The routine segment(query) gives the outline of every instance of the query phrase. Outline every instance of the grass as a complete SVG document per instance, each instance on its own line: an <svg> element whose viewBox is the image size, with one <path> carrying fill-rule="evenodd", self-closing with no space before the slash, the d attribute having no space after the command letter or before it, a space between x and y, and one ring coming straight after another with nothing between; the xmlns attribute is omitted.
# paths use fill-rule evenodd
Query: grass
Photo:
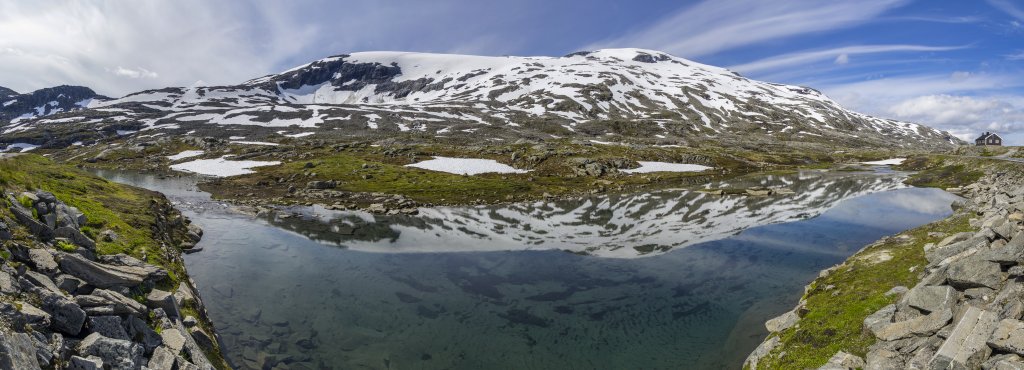
<svg viewBox="0 0 1024 370"><path fill-rule="evenodd" d="M57 248L63 251L68 252L73 252L77 250L78 248L75 244L65 241L62 240L57 243Z"/></svg>
<svg viewBox="0 0 1024 370"><path fill-rule="evenodd" d="M901 169L918 171L907 180L907 184L922 187L944 188L962 187L976 182L984 175L983 166L993 164L989 160L960 159L944 156L929 156L927 157L916 157L910 158L901 165Z"/></svg>
<svg viewBox="0 0 1024 370"><path fill-rule="evenodd" d="M162 267L168 270L175 285L184 268L180 263L167 258L158 239L153 233L152 229L156 215L151 212L150 201L162 197L157 193L110 182L69 166L59 165L43 157L35 155L23 155L0 160L0 188L13 192L35 189L51 192L60 200L79 209L88 218L85 230L114 230L120 237L114 241L97 240L97 253L102 254L124 253Z"/></svg>
<svg viewBox="0 0 1024 370"><path fill-rule="evenodd" d="M929 237L929 232L939 232L949 234L971 230L967 215L959 215L927 225L905 232L912 239L891 238L869 247L858 253L826 277L814 280L804 297L807 313L799 322L798 326L779 333L780 346L758 364L761 369L793 369L816 368L824 364L832 355L841 350L863 357L876 339L871 335L863 332L862 325L864 318L896 300L898 296L885 296L886 292L897 286L913 287L919 280L919 274L927 263L924 256L923 247L926 243L939 241L942 237ZM886 252L893 258L880 262L869 257Z"/></svg>

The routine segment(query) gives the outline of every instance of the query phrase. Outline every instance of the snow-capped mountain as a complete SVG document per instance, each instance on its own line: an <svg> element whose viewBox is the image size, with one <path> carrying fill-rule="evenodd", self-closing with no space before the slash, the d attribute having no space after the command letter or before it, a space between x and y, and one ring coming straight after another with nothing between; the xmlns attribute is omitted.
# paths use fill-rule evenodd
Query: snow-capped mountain
<svg viewBox="0 0 1024 370"><path fill-rule="evenodd" d="M958 142L951 135L921 125L871 117L845 109L814 89L751 80L722 68L701 64L656 51L637 49L608 49L556 57L495 57L397 52L366 52L328 57L278 74L265 76L232 86L169 88L145 91L112 100L90 104L90 109L42 118L17 120L0 129L3 134L37 141L39 128L61 131L60 127L82 130L108 129L112 125L142 130L202 131L206 135L244 127L259 136L282 135L290 128L311 131L341 130L344 134L367 136L393 135L404 131L414 135L465 136L494 139L525 137L543 138L576 136L684 143L699 140L755 139L885 146L941 146Z"/></svg>
<svg viewBox="0 0 1024 370"><path fill-rule="evenodd" d="M54 87L41 89L25 94L20 94L8 88L0 87L0 121L10 121L15 123L19 121L42 117L63 112L69 112L88 108L92 104L102 101L109 100L109 98L97 94L87 87L62 85Z"/></svg>

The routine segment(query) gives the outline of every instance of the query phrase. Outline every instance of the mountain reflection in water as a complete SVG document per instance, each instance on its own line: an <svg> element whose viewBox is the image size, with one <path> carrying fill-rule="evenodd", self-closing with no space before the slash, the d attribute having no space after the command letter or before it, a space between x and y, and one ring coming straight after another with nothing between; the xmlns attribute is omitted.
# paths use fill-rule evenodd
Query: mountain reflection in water
<svg viewBox="0 0 1024 370"><path fill-rule="evenodd" d="M276 212L262 215L274 225L301 233L315 240L331 243L353 250L373 252L449 252L539 250L554 249L603 257L628 258L657 255L677 248L733 235L751 227L815 217L843 200L871 193L902 188L904 177L890 172L877 174L807 171L798 174L756 177L756 181L739 179L708 185L713 188L760 186L781 186L793 190L794 194L766 196L722 196L687 190L669 190L638 194L616 194L564 200L492 206L424 208L415 216L399 215L391 216L373 215L365 212L333 211L318 207L292 208L281 218Z"/></svg>

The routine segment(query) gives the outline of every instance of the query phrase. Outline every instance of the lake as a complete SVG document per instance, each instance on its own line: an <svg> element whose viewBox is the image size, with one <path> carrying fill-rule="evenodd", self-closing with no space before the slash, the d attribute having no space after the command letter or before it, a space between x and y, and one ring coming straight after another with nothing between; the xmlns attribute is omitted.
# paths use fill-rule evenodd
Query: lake
<svg viewBox="0 0 1024 370"><path fill-rule="evenodd" d="M163 192L205 232L201 252L184 257L223 342L227 358L240 369L280 364L285 368L498 369L735 369L767 333L762 322L794 307L806 284L820 272L881 237L947 217L957 197L936 189L909 188L902 184L906 174L881 169L874 172L802 172L790 175L753 175L708 185L712 187L785 186L795 194L760 197L711 195L687 189L593 196L577 199L503 205L421 209L418 215L384 216L311 207L292 207L256 214L241 212L196 189L196 178L96 170L96 174L112 180Z"/></svg>

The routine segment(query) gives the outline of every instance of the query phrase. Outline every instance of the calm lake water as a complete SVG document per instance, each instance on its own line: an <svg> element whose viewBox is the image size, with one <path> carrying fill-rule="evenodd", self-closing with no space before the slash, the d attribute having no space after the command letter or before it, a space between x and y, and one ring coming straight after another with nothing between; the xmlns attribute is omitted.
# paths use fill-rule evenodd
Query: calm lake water
<svg viewBox="0 0 1024 370"><path fill-rule="evenodd" d="M196 190L193 178L158 179L154 175L97 171L102 177L166 193L206 233L200 245L205 250L184 259L206 303L232 363L240 368L261 368L267 363L284 363L292 368L403 369L700 369L736 368L766 334L762 322L791 308L819 270L840 262L863 246L884 236L949 216L954 196L936 189L905 188L903 174L886 171L871 173L806 172L787 176L752 176L710 186L786 186L797 193L770 197L712 196L686 189L514 205L423 209L418 216L383 216L300 207L254 216L239 212Z"/></svg>

